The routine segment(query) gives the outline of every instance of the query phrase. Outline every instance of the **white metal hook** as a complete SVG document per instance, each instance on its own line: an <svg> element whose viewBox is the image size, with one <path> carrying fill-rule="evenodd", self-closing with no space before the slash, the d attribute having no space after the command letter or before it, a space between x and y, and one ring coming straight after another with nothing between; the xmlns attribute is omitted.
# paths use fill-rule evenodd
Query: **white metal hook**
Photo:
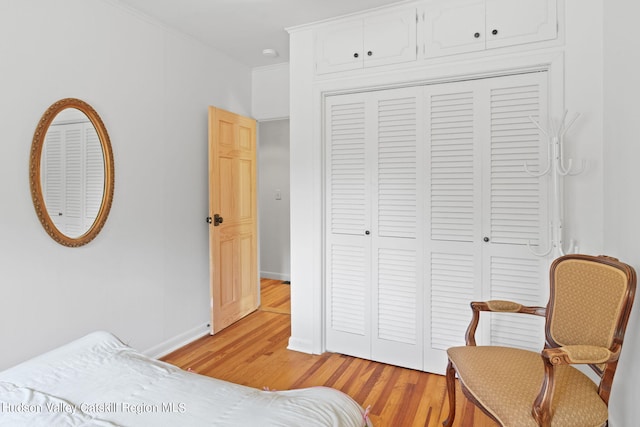
<svg viewBox="0 0 640 427"><path fill-rule="evenodd" d="M530 176L538 178L548 174L550 172L552 164L550 160L548 160L548 163L546 168L541 172L534 172L530 170L528 164L525 162L523 163L524 169ZM548 157L552 157L550 151ZM549 152L550 150L551 152L550 146L549 147Z"/></svg>
<svg viewBox="0 0 640 427"><path fill-rule="evenodd" d="M549 246L547 250L542 252L536 252L533 247L535 245L532 245L531 240L527 241L527 247L532 254L539 257L544 257L550 254L552 251L554 247L553 240L553 222L550 222L548 226L548 241L550 242Z"/></svg>
<svg viewBox="0 0 640 427"><path fill-rule="evenodd" d="M526 161L523 165L524 169L529 175L537 178L545 175L549 173L551 169L552 164L551 160L552 154L552 147L550 143L548 146L548 163L546 168L541 172L535 172L531 171ZM537 121L530 115L528 117L533 124L549 139L549 136L545 129L543 129Z"/></svg>
<svg viewBox="0 0 640 427"><path fill-rule="evenodd" d="M550 245L548 249L546 251L542 252L537 252L533 249L530 241L528 241L527 244L527 246L531 253L532 253L536 256L540 257L544 257L548 255L552 252L553 248L553 245Z"/></svg>

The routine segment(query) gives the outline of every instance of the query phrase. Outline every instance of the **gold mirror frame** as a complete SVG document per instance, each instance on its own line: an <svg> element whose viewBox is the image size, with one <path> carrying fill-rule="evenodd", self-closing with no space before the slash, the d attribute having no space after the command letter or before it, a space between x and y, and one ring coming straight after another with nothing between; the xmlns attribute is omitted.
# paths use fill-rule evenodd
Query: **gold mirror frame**
<svg viewBox="0 0 640 427"><path fill-rule="evenodd" d="M99 115L88 103L76 98L66 98L56 102L47 109L41 118L36 128L32 142L29 168L31 197L38 217L45 230L56 242L69 247L77 247L85 245L94 239L104 226L112 204L114 188L114 173L113 154L109 137L105 126ZM79 237L72 238L61 232L54 224L48 213L43 196L41 181L41 158L46 135L50 125L58 114L62 111L70 108L75 108L86 115L94 127L99 137L104 163L104 190L101 205L97 217L89 229Z"/></svg>

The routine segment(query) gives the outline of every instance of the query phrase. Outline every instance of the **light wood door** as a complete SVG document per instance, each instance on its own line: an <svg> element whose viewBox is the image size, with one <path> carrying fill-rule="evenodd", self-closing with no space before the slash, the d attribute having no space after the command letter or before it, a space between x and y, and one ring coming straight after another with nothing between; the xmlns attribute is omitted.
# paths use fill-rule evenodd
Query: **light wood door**
<svg viewBox="0 0 640 427"><path fill-rule="evenodd" d="M211 293L211 335L216 333L257 309L259 301L259 284L257 268L257 217L256 194L256 124L255 120L213 107L209 107L209 192L211 225L210 226L210 271Z"/></svg>

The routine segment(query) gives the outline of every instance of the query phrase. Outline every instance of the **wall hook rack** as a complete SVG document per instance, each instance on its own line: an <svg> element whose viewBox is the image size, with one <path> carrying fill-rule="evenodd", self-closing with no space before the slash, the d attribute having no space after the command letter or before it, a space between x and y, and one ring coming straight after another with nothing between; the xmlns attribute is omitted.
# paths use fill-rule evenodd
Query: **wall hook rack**
<svg viewBox="0 0 640 427"><path fill-rule="evenodd" d="M581 166L578 170L574 170L573 159L564 159L564 136L581 114L577 114L567 122L568 111L565 110L561 120L557 123L549 120L549 129L544 129L531 115L528 119L544 134L548 141L547 167L543 170L536 172L531 170L525 161L524 170L530 175L535 177L550 176L552 183L553 198L551 199L552 217L549 224L549 246L546 251L538 252L533 249L531 242L526 243L529 249L535 256L544 257L556 250L558 257L572 252L577 249L575 241L570 239L568 250L564 249L563 223L564 217L563 178L568 175L572 176L582 173L586 167L586 163L583 159Z"/></svg>

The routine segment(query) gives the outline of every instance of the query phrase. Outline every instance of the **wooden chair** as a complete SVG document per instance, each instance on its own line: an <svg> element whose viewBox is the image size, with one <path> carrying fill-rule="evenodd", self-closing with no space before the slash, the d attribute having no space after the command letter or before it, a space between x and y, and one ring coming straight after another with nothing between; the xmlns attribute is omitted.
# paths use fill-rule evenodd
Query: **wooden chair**
<svg viewBox="0 0 640 427"><path fill-rule="evenodd" d="M568 255L555 259L550 268L550 296L547 307L529 307L507 301L472 302L472 319L466 333L466 346L450 348L447 352L449 360L446 373L449 402L449 418L442 424L451 427L455 416L455 377L457 373L464 395L499 424L506 427L542 426L581 427L606 425L608 418L608 401L636 288L636 275L633 268L613 258L602 256ZM539 353L513 348L493 346L476 346L475 333L481 311L518 313L545 316L546 347ZM571 364L589 364L600 378L598 385Z"/></svg>

